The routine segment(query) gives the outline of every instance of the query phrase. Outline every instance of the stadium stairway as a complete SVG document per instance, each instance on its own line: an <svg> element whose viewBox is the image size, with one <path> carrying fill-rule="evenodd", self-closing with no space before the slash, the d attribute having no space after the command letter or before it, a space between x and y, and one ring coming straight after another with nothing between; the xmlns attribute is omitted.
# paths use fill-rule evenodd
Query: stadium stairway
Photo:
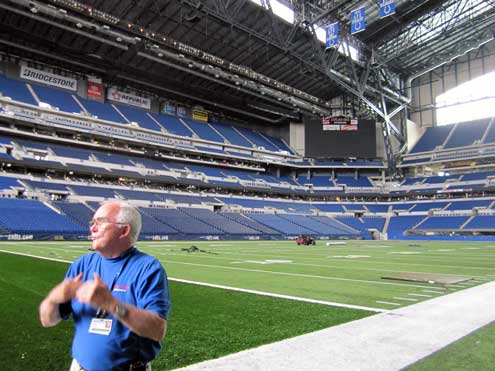
<svg viewBox="0 0 495 371"><path fill-rule="evenodd" d="M383 228L382 233L386 234L387 232L388 234L388 227L390 223L391 216L389 215L388 214L385 218L385 222Z"/></svg>
<svg viewBox="0 0 495 371"><path fill-rule="evenodd" d="M475 215L473 215L469 217L459 228L459 229L463 230L465 226L469 224L475 217Z"/></svg>

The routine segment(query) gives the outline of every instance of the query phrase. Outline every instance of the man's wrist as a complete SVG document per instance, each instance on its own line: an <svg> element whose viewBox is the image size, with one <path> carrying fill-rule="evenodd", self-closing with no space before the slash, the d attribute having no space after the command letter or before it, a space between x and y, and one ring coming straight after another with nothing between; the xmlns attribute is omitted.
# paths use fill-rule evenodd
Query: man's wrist
<svg viewBox="0 0 495 371"><path fill-rule="evenodd" d="M126 304L118 301L117 302L114 307L113 312L114 315L116 319L120 321L124 320L127 316L128 312L128 308Z"/></svg>

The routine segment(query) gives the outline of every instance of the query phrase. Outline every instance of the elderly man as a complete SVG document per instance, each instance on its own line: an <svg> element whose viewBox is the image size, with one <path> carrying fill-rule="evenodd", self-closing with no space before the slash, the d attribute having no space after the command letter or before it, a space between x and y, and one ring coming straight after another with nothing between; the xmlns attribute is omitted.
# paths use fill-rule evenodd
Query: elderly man
<svg viewBox="0 0 495 371"><path fill-rule="evenodd" d="M74 319L75 331L72 347L73 360L70 371L143 370L151 370L150 362L156 357L161 348L160 342L166 334L168 314L170 307L169 293L166 274L158 259L138 251L134 246L141 229L141 217L137 209L125 202L111 201L104 204L96 211L90 225L93 253L83 256L74 262L69 268L64 281L54 287L41 304L39 309L41 322L44 327L54 326L62 319L68 319L71 313Z"/></svg>

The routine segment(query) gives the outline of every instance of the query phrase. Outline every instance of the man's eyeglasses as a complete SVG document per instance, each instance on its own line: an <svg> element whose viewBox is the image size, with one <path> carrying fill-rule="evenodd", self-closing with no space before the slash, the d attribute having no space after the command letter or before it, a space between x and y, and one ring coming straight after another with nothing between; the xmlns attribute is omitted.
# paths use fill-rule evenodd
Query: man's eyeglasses
<svg viewBox="0 0 495 371"><path fill-rule="evenodd" d="M89 227L93 227L95 225L99 226L103 224L110 224L123 225L127 225L128 223L117 222L111 221L107 218L96 218L98 219L93 219L89 221Z"/></svg>

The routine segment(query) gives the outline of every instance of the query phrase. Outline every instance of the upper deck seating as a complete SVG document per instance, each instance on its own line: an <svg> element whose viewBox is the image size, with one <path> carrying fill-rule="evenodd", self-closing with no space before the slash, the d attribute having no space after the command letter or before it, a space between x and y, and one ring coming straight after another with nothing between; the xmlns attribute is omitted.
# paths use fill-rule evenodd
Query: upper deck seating
<svg viewBox="0 0 495 371"><path fill-rule="evenodd" d="M366 209L364 205L362 204L343 204L344 207L349 211L366 211Z"/></svg>
<svg viewBox="0 0 495 371"><path fill-rule="evenodd" d="M178 135L179 136L192 137L193 133L175 116L163 114L149 113L155 120L159 122L161 126L165 128L170 134Z"/></svg>
<svg viewBox="0 0 495 371"><path fill-rule="evenodd" d="M421 203L417 203L410 211L414 212L423 211L427 211L433 209L441 209L446 208L444 207L448 205L448 202L425 202Z"/></svg>
<svg viewBox="0 0 495 371"><path fill-rule="evenodd" d="M444 126L432 127L427 128L419 140L410 152L411 154L414 153L427 152L432 151L437 147L442 145L452 129L453 129L453 125L448 125Z"/></svg>
<svg viewBox="0 0 495 371"><path fill-rule="evenodd" d="M36 181L30 180L24 179L26 180L22 180L26 185L32 188L37 190L50 191L50 190L54 191L69 192L69 190L67 189L65 184L58 183L54 183L42 181Z"/></svg>
<svg viewBox="0 0 495 371"><path fill-rule="evenodd" d="M358 177L357 179L352 176L339 176L334 182L338 185L345 185L349 187L372 187L372 185L370 181L367 177Z"/></svg>
<svg viewBox="0 0 495 371"><path fill-rule="evenodd" d="M371 212L378 213L378 212L383 213L388 212L389 206L390 205L376 204L365 204L366 208Z"/></svg>
<svg viewBox="0 0 495 371"><path fill-rule="evenodd" d="M212 123L211 126L215 128L230 144L245 147L252 148L253 144L237 132L231 125L218 123Z"/></svg>
<svg viewBox="0 0 495 371"><path fill-rule="evenodd" d="M236 127L236 131L237 130L245 137L250 141L256 145L256 146L261 147L268 151L271 151L278 152L279 150L276 146L269 141L257 132L247 128L240 127Z"/></svg>
<svg viewBox="0 0 495 371"><path fill-rule="evenodd" d="M311 206L318 208L317 209L321 211L326 212L342 213L346 210L344 210L342 205L340 204L329 204L319 203L315 203Z"/></svg>
<svg viewBox="0 0 495 371"><path fill-rule="evenodd" d="M27 87L26 83L21 81L8 78L0 74L0 93L5 97L9 97L13 100L33 105L38 105L35 99Z"/></svg>
<svg viewBox="0 0 495 371"><path fill-rule="evenodd" d="M115 198L115 194L113 189L109 188L97 187L91 186L69 185L67 186L74 191L77 195L84 196L88 196L108 198Z"/></svg>
<svg viewBox="0 0 495 371"><path fill-rule="evenodd" d="M57 108L61 111L69 113L80 113L84 110L77 104L72 95L68 92L35 84L31 84L31 87L38 97L40 101L49 104L53 108Z"/></svg>
<svg viewBox="0 0 495 371"><path fill-rule="evenodd" d="M197 134L199 138L210 141L221 143L223 144L225 142L224 138L220 135L206 122L201 122L191 119L187 118L183 118L183 120L189 127L193 132Z"/></svg>
<svg viewBox="0 0 495 371"><path fill-rule="evenodd" d="M444 148L455 148L459 147L470 146L480 142L487 128L490 119L482 119L473 121L460 123L456 124L450 137L447 142L444 146Z"/></svg>
<svg viewBox="0 0 495 371"><path fill-rule="evenodd" d="M319 176L315 175L308 181L304 183L309 183L313 184L314 187L335 187L335 183L331 180L329 176Z"/></svg>
<svg viewBox="0 0 495 371"><path fill-rule="evenodd" d="M78 101L82 104L88 113L97 118L103 120L109 121L114 123L123 124L127 124L127 121L113 108L111 104L106 104L96 101L79 97L77 97Z"/></svg>
<svg viewBox="0 0 495 371"><path fill-rule="evenodd" d="M476 207L483 208L488 208L493 201L494 200L471 200L467 201L456 201L451 203L445 210L471 210Z"/></svg>
<svg viewBox="0 0 495 371"><path fill-rule="evenodd" d="M487 130L486 136L483 138L482 142L483 144L487 144L494 143L495 141L495 123L492 117L491 121L492 121Z"/></svg>
<svg viewBox="0 0 495 371"><path fill-rule="evenodd" d="M142 128L150 130L155 131L161 132L162 127L155 122L151 117L147 115L147 112L142 110L127 106L114 104L115 106L125 117L129 122L134 122L138 124Z"/></svg>
<svg viewBox="0 0 495 371"><path fill-rule="evenodd" d="M55 153L55 155L62 157L73 158L81 160L89 160L89 156L91 155L91 151L83 149L78 149L73 147L69 147L54 145L50 144L49 146L51 150Z"/></svg>
<svg viewBox="0 0 495 371"><path fill-rule="evenodd" d="M449 175L447 176L438 176L426 177L424 183L422 184L439 184L447 182L448 180L453 181L455 181L459 179L460 177L460 175Z"/></svg>

